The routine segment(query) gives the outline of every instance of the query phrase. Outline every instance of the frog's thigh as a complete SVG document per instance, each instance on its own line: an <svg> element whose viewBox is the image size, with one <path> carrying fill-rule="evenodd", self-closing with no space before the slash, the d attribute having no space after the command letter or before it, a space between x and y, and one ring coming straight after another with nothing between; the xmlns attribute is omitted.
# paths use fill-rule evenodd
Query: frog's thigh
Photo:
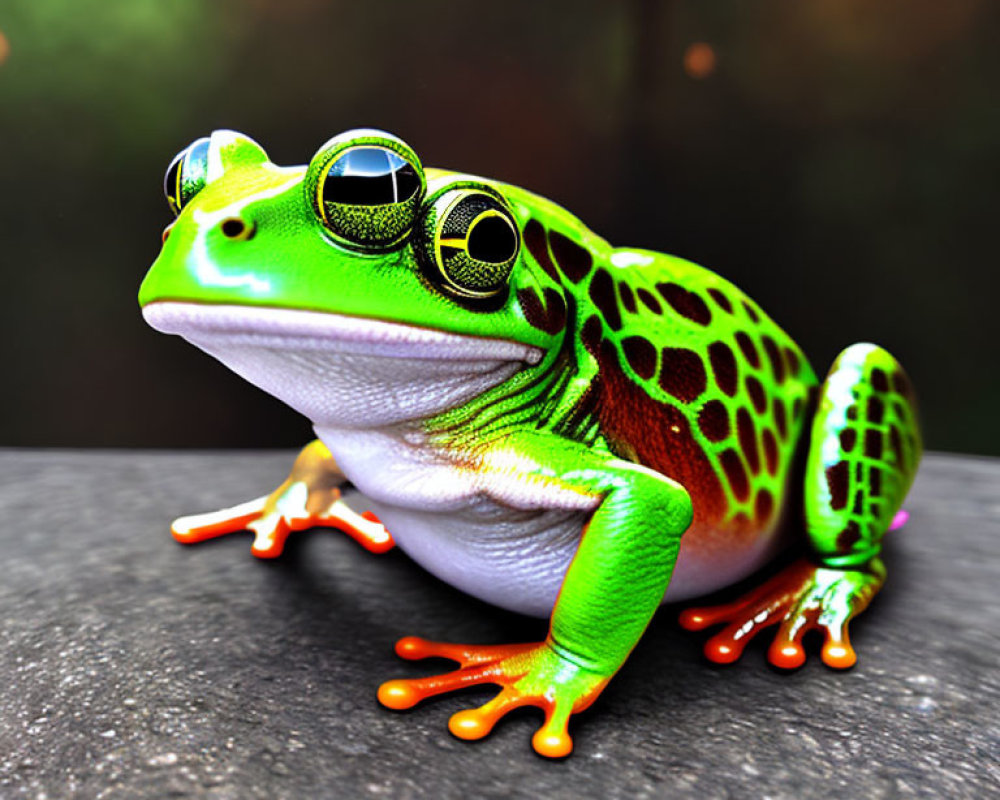
<svg viewBox="0 0 1000 800"><path fill-rule="evenodd" d="M896 360L886 350L871 344L855 344L843 351L835 361L823 385L812 431L804 485L807 532L814 550L827 567L847 568L861 566L879 554L881 540L898 510L913 479L921 450L915 402L909 380Z"/></svg>

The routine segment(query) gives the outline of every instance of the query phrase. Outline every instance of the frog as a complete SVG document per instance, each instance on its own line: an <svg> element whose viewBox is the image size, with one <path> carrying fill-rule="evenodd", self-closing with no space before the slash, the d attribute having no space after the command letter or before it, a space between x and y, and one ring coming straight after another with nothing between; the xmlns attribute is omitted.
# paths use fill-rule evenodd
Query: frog
<svg viewBox="0 0 1000 800"><path fill-rule="evenodd" d="M688 607L678 621L690 631L718 628L702 645L708 660L732 664L760 631L776 627L766 658L784 671L806 662L805 633L822 633L821 660L837 670L856 664L848 626L884 585L883 536L906 519L902 504L916 473L922 448L914 389L900 363L881 346L857 342L839 353L821 382L800 347L750 297L721 275L681 258L646 249L613 247L559 205L519 186L454 170L424 167L412 146L387 131L359 127L333 136L302 166L276 166L259 144L239 132L219 130L184 147L167 169L163 191L175 216L138 294L143 317L156 330L180 336L309 419L317 436L296 457L286 480L271 493L226 509L180 517L171 525L174 539L189 544L249 529L256 557L277 558L292 532L320 526L341 531L375 554L397 546L417 564L467 594L503 609L550 620L545 640L511 644L465 644L404 635L394 647L403 659L446 658L458 664L450 672L385 681L376 696L390 710L410 709L426 698L481 684L496 687L491 700L451 715L448 729L460 739L482 739L510 710L533 705L545 715L531 742L538 754L558 759L572 753L571 717L592 705L635 648L661 605L690 601L750 579L778 559L779 569L733 601ZM352 484L369 507L359 514L343 496Z"/></svg>

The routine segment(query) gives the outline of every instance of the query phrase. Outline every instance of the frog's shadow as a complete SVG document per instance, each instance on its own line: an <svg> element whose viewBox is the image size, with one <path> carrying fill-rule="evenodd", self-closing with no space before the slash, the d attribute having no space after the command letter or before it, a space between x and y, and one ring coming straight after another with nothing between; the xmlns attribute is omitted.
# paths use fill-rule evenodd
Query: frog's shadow
<svg viewBox="0 0 1000 800"><path fill-rule="evenodd" d="M369 553L339 533L316 529L291 535L280 558L258 562L267 575L268 591L277 614L293 629L296 636L329 651L334 659L342 649L336 642L351 642L350 651L377 664L388 663L388 674L375 673L381 681L400 673L426 674L446 661L407 662L394 654L392 647L398 639L412 634L443 641L464 641L472 643L497 643L545 638L547 622L508 612L471 597L429 574L397 548L378 556Z"/></svg>

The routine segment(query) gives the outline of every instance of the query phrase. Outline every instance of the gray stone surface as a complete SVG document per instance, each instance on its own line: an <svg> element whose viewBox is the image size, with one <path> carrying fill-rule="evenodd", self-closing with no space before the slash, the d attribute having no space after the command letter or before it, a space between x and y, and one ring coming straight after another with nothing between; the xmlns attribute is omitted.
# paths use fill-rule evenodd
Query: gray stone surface
<svg viewBox="0 0 1000 800"><path fill-rule="evenodd" d="M284 558L270 563L252 559L246 534L190 548L172 543L166 527L173 516L234 503L268 490L285 475L291 453L193 453L0 451L2 649L0 653L0 797L215 798L427 797L982 798L1000 795L998 758L1000 461L929 455L908 503L912 523L890 538L887 555L890 583L853 630L861 663L848 673L834 673L812 658L804 669L787 676L765 666L763 644L754 645L737 666L717 669L700 658L699 637L675 626L676 609L664 608L625 667L592 709L574 722L576 754L561 763L535 757L528 741L539 720L534 711L517 713L482 743L460 743L445 730L450 713L489 697L488 689L429 702L408 713L394 713L377 706L374 689L385 678L425 673L427 666L399 661L390 645L407 633L457 641L500 642L539 638L545 624L490 609L429 577L397 551L376 558L335 532L297 534Z"/></svg>

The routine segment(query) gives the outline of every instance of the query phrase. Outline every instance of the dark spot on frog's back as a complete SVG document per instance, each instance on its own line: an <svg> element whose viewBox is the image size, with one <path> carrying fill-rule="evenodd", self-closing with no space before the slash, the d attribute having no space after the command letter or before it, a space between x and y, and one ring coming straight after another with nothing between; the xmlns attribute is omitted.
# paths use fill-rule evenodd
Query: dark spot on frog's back
<svg viewBox="0 0 1000 800"><path fill-rule="evenodd" d="M836 511L845 507L847 500L849 484L849 464L845 461L840 461L825 470L825 474L830 496L830 507Z"/></svg>
<svg viewBox="0 0 1000 800"><path fill-rule="evenodd" d="M779 385L785 380L785 364L777 345L773 339L766 335L762 337L762 342L773 372L776 381Z"/></svg>
<svg viewBox="0 0 1000 800"><path fill-rule="evenodd" d="M621 329L622 323L620 312L617 303L614 281L606 269L600 268L595 273L589 287L589 294L590 298L612 330L617 331Z"/></svg>
<svg viewBox="0 0 1000 800"><path fill-rule="evenodd" d="M534 219L530 219L525 225L523 232L524 242L530 254L552 280L558 283L560 279L549 253L546 232L541 223Z"/></svg>
<svg viewBox="0 0 1000 800"><path fill-rule="evenodd" d="M656 283L656 289L661 295L678 314L700 325L708 325L711 320L711 313L707 305L701 297L677 284L669 283Z"/></svg>
<svg viewBox="0 0 1000 800"><path fill-rule="evenodd" d="M674 397L683 402L690 402L702 394L707 387L707 376L701 357L693 351L685 348L663 348L662 353L659 383L662 388Z"/></svg>
<svg viewBox="0 0 1000 800"><path fill-rule="evenodd" d="M657 356L656 349L645 337L633 336L625 338L622 342L622 349L629 364L639 377L648 380L656 373Z"/></svg>
<svg viewBox="0 0 1000 800"><path fill-rule="evenodd" d="M593 261L589 252L580 245L557 231L549 231L549 242L556 261L565 276L574 283L579 283L591 270Z"/></svg>
<svg viewBox="0 0 1000 800"><path fill-rule="evenodd" d="M786 346L783 350L785 360L789 374L793 377L797 376L801 366L798 354L791 348Z"/></svg>
<svg viewBox="0 0 1000 800"><path fill-rule="evenodd" d="M742 305L751 321L755 323L758 323L760 319L759 314L755 308L747 301L743 301Z"/></svg>
<svg viewBox="0 0 1000 800"><path fill-rule="evenodd" d="M719 400L711 400L703 406L697 418L698 426L707 439L712 442L718 442L728 437L730 429L727 407Z"/></svg>
<svg viewBox="0 0 1000 800"><path fill-rule="evenodd" d="M720 454L719 458L730 486L736 499L741 502L745 501L749 496L749 482L739 454L733 449L727 449Z"/></svg>
<svg viewBox="0 0 1000 800"><path fill-rule="evenodd" d="M754 407L755 411L759 414L763 414L767 407L766 398L763 387L756 377L748 375L745 380L745 385Z"/></svg>
<svg viewBox="0 0 1000 800"><path fill-rule="evenodd" d="M729 314L733 314L733 307L728 297L719 290L715 288L711 288L707 291L719 307Z"/></svg>
<svg viewBox="0 0 1000 800"><path fill-rule="evenodd" d="M738 381L736 360L730 348L720 340L711 344L708 349L710 361L717 385L727 395L731 397L735 395Z"/></svg>
<svg viewBox="0 0 1000 800"><path fill-rule="evenodd" d="M638 288L636 292L638 299L653 313L657 315L662 315L662 308L659 302L653 294L644 288Z"/></svg>
<svg viewBox="0 0 1000 800"><path fill-rule="evenodd" d="M737 333L735 337L744 357L752 367L757 368L760 366L760 361L759 354L751 338L745 333L741 331Z"/></svg>
<svg viewBox="0 0 1000 800"><path fill-rule="evenodd" d="M630 286L625 281L619 281L618 285L618 289L622 305L629 313L635 313L637 308L635 296Z"/></svg>

